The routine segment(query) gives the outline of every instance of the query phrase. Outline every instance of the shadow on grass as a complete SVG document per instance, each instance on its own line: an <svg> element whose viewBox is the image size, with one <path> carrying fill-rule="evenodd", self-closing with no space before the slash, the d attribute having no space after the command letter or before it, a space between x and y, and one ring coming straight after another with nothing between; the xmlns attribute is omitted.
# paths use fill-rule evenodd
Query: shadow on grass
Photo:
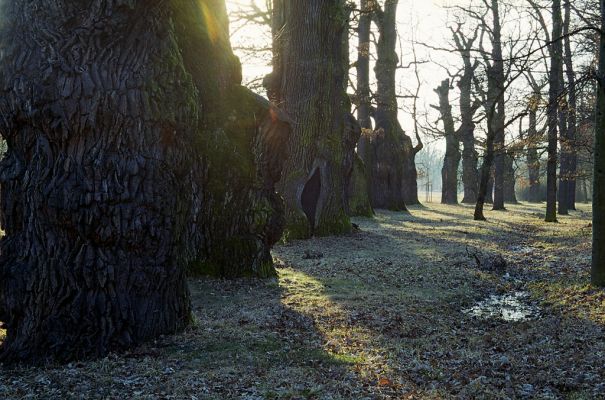
<svg viewBox="0 0 605 400"><path fill-rule="evenodd" d="M316 320L331 352L351 355L357 358L356 373L365 383L367 395L400 397L413 393L424 398L459 396L465 398L569 397L594 398L604 394L598 383L605 381L605 372L600 367L599 355L605 350L602 324L567 307L554 310L546 304L545 314L534 321L509 322L491 319L482 320L463 314L461 310L479 298L515 286L496 275L477 270L466 253L466 247L511 257L510 247L517 242L533 241L532 233L552 234L550 227L541 232L542 222L534 218L518 217L519 212L531 216L532 207L513 206L509 214L500 213L491 224L470 222L448 210L423 210L422 215L380 212L375 219L359 221L363 232L344 238L321 238L277 248L275 253L288 268L280 269L280 283L289 294L284 302L299 312ZM455 235L460 222L466 222L468 227L478 227L471 237ZM306 260L302 256L309 247L323 255L319 260ZM563 246L572 246L585 239L562 236L558 239ZM440 221L441 216L457 218L463 221ZM537 296L536 301L544 300L545 296ZM525 288L525 281L515 284Z"/></svg>

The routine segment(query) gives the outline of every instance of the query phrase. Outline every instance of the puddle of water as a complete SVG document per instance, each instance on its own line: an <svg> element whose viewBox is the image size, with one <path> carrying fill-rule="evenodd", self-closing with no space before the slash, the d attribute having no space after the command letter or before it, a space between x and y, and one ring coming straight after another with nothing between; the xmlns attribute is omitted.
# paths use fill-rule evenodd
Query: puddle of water
<svg viewBox="0 0 605 400"><path fill-rule="evenodd" d="M479 302L475 305L462 311L465 313L483 319L500 319L509 322L526 321L536 319L539 315L540 311L538 307L533 305L529 304L529 293L521 291L518 291L501 295L492 295L486 299Z"/></svg>
<svg viewBox="0 0 605 400"><path fill-rule="evenodd" d="M514 246L510 247L510 251L515 252L513 253L527 254L532 253L535 249L531 247L527 246L526 246L516 245L518 246Z"/></svg>

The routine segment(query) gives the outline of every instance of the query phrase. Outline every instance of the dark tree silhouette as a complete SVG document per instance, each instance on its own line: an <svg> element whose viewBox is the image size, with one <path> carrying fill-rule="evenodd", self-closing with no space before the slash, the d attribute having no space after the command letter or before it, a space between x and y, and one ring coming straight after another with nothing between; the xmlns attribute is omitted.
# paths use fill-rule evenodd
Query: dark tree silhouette
<svg viewBox="0 0 605 400"><path fill-rule="evenodd" d="M414 147L410 138L403 130L398 120L398 108L395 79L399 58L396 52L397 37L396 20L398 0L386 0L383 9L373 0L373 19L378 27L379 37L376 46L376 64L374 69L377 82L377 88L375 93L376 105L374 112L375 127L369 141L368 149L364 151L364 162L367 167L370 184L371 201L373 207L395 210L406 210L406 204L418 204L417 187L417 173L415 165L415 156L422 147L421 143Z"/></svg>
<svg viewBox="0 0 605 400"><path fill-rule="evenodd" d="M433 107L439 110L444 127L443 133L446 143L446 150L442 170L442 193L441 204L458 204L458 170L461 158L460 145L460 141L458 133L455 129L451 106L449 100L450 83L449 79L445 79L441 83L435 90L439 98L439 107Z"/></svg>
<svg viewBox="0 0 605 400"><path fill-rule="evenodd" d="M601 0L600 5L601 11L599 60L597 76L597 106L596 110L594 168L593 207L593 231L592 264L591 279L592 283L598 286L605 286L605 0Z"/></svg>
<svg viewBox="0 0 605 400"><path fill-rule="evenodd" d="M549 89L548 124L548 149L547 172L547 199L546 222L557 222L557 173L558 151L559 109L559 97L561 93L562 61L562 25L561 4L560 0L553 0L552 5L552 41L549 46L550 65L549 76Z"/></svg>

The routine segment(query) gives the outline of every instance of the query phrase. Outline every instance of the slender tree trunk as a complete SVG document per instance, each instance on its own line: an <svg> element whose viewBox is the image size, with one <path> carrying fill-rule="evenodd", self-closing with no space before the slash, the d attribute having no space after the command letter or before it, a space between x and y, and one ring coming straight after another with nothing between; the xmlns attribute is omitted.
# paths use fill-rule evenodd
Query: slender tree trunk
<svg viewBox="0 0 605 400"><path fill-rule="evenodd" d="M358 25L358 55L356 68L357 72L357 118L362 132L357 147L352 176L348 197L350 215L355 216L370 216L374 214L370 199L370 189L369 176L366 165L368 164L368 148L372 130L370 83L370 42L372 11L371 0L362 0Z"/></svg>
<svg viewBox="0 0 605 400"><path fill-rule="evenodd" d="M547 199L546 222L557 222L557 166L558 156L557 152L558 140L558 107L560 92L560 80L562 65L562 46L561 42L562 30L561 4L560 0L553 0L552 8L553 16L553 30L551 38L553 42L550 46L551 65L549 73L549 97L548 120L548 150L547 173Z"/></svg>
<svg viewBox="0 0 605 400"><path fill-rule="evenodd" d="M564 93L565 83L564 77L563 64L561 64L559 79L559 83L560 97L558 103L558 123L559 141L561 150L560 155L559 176L557 196L558 204L558 214L563 215L568 215L569 189L569 174L571 159L571 153L570 144L568 133L569 104L567 102L567 97Z"/></svg>
<svg viewBox="0 0 605 400"><path fill-rule="evenodd" d="M605 286L605 32L605 0L600 0L601 14L601 25L599 59L599 65L597 75L598 84L595 132L595 140L593 194L593 236L591 282L597 286Z"/></svg>
<svg viewBox="0 0 605 400"><path fill-rule="evenodd" d="M472 99L472 89L473 77L476 67L471 64L470 59L470 49L473 41L470 42L469 48L465 48L463 52L463 58L465 66L463 75L458 83L460 94L460 102L461 124L458 130L463 145L462 158L462 178L464 194L462 203L471 204L476 204L479 187L478 153L475 147L475 135L474 137L475 124L473 120L474 114L481 104L477 102L473 104Z"/></svg>
<svg viewBox="0 0 605 400"><path fill-rule="evenodd" d="M495 150L495 141L497 128L498 124L496 116L499 90L498 85L498 70L491 65L487 65L488 89L485 107L487 118L487 128L484 157L481 169L481 175L478 198L475 209L474 220L486 220L484 213L484 206L492 196L492 189L493 185L490 181L492 174L492 167L494 166Z"/></svg>
<svg viewBox="0 0 605 400"><path fill-rule="evenodd" d="M357 75L357 95L359 104L357 111L357 119L362 129L371 130L372 128L371 112L370 77L370 51L371 43L370 39L371 33L371 25L373 8L371 4L373 0L361 0L361 6L358 27L358 55L356 67ZM362 136L360 143L368 139Z"/></svg>
<svg viewBox="0 0 605 400"><path fill-rule="evenodd" d="M350 232L351 224L346 211L346 182L352 166L354 148L349 145L357 142L354 119L350 113L350 104L345 88L348 66L343 61L343 36L348 24L345 0L311 0L304 2L277 0L274 4L273 15L274 49L273 72L268 81L270 98L282 107L293 121L293 133L288 144L289 159L286 163L280 184L280 192L285 196L286 237L290 239Z"/></svg>
<svg viewBox="0 0 605 400"><path fill-rule="evenodd" d="M567 126L566 138L568 151L567 158L568 158L566 175L567 179L567 208L570 210L575 210L576 197L577 163L578 156L577 155L577 102L576 83L571 44L570 30L571 10L571 0L565 0L564 5L564 10L565 14L564 19L563 34L565 38L564 42L565 50L564 59L566 72L568 91Z"/></svg>
<svg viewBox="0 0 605 400"><path fill-rule="evenodd" d="M269 247L279 234L279 216L268 161L280 163L280 129L274 130L268 107L239 86L240 68L229 47L224 1L207 1L202 10L197 0L182 1L178 7L163 1L78 2L41 0L33 7L26 1L3 2L0 10L4 20L0 37L1 131L8 144L8 153L0 165L2 192L2 224L5 234L0 243L0 318L8 329L1 360L33 362L103 356L110 351L128 348L146 340L183 329L191 319L185 268L195 259L208 258L218 249L228 251L234 246L222 243L226 229L217 227L210 208L235 189L248 194L238 203L220 202L225 221L237 227L234 238L245 238L227 261L241 273L252 274L258 264L270 269ZM243 167L211 156L216 153L236 153ZM251 142L263 150L269 147L268 132L274 132L274 147L256 155L251 153ZM225 114L244 117L238 126L225 127ZM248 171L249 167L267 177L260 182ZM254 210L264 204L262 216ZM246 178L236 183L228 177Z"/></svg>
<svg viewBox="0 0 605 400"><path fill-rule="evenodd" d="M493 210L504 210L504 193L505 159L506 152L505 145L505 80L501 33L501 26L498 0L491 0L491 7L493 18L493 26L492 51L494 82L497 92L496 108L493 120L494 126L494 140L495 162L494 187L494 197Z"/></svg>
<svg viewBox="0 0 605 400"><path fill-rule="evenodd" d="M478 198L475 209L474 216L474 220L482 221L486 220L484 213L484 206L488 201L488 196L491 197L492 187L490 183L491 172L494 159L494 131L491 124L488 121L488 130L486 140L486 148L484 158L481 169L481 173Z"/></svg>
<svg viewBox="0 0 605 400"><path fill-rule="evenodd" d="M460 147L460 142L454 124L451 107L449 100L450 82L447 78L434 90L437 94L439 98L439 105L438 107L444 127L444 135L446 142L446 150L442 170L442 193L441 204L458 204L457 191L458 193L458 170L461 158Z"/></svg>
<svg viewBox="0 0 605 400"><path fill-rule="evenodd" d="M537 203L541 201L540 190L540 160L538 152L538 147L541 141L541 136L538 131L537 126L537 113L540 95L537 91L530 101L529 110L529 125L526 143L527 147L527 162L529 185L529 202Z"/></svg>

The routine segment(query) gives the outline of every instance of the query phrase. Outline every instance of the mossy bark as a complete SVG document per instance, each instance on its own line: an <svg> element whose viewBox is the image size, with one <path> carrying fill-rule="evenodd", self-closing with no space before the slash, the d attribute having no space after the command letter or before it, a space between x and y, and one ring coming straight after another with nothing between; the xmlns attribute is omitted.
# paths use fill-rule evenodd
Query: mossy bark
<svg viewBox="0 0 605 400"><path fill-rule="evenodd" d="M350 216L356 216L371 217L375 215L370 200L370 189L368 183L368 177L365 165L360 157L356 155L354 162L353 170L349 188L348 202L349 212Z"/></svg>
<svg viewBox="0 0 605 400"><path fill-rule="evenodd" d="M0 243L0 319L8 328L1 355L3 361L39 362L49 359L67 360L102 356L111 351L125 349L152 338L183 329L190 321L190 306L185 270L195 260L213 262L221 275L265 275L270 269L269 246L280 237L279 202L272 187L279 176L287 125L274 116L279 113L240 88L240 66L229 45L224 1L95 0L87 3L43 0L34 2L24 0L1 3L4 24L1 31L0 80L1 131L8 144L8 151L0 166L2 191L2 225L6 234Z"/></svg>
<svg viewBox="0 0 605 400"><path fill-rule="evenodd" d="M359 126L350 113L350 102L346 92L348 65L343 56L345 45L343 38L348 26L348 13L344 0L313 0L302 2L279 0L274 2L273 18L274 46L273 73L265 80L270 98L284 109L293 122L293 132L288 143L288 158L278 189L285 197L286 239L307 238L314 235L343 234L351 231L351 224L347 213L346 193L353 166L355 146L359 136Z"/></svg>

